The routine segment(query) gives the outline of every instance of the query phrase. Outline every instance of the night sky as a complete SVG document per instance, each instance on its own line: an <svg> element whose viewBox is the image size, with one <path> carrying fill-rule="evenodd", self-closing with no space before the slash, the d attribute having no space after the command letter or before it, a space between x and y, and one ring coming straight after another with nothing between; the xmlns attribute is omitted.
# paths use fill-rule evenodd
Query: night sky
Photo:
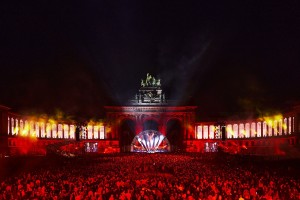
<svg viewBox="0 0 300 200"><path fill-rule="evenodd" d="M254 116L258 113L275 111L300 101L300 11L298 1L206 1L152 1L52 1L42 0L19 3L8 1L0 5L0 76L0 104L10 107L17 113L39 114L46 113L50 115L59 110L69 116L89 118L98 118L104 115L103 105L122 105L138 91L141 79L148 73L160 78L167 98L177 100L177 105L199 105L199 116L205 117L241 113L247 113Z"/></svg>

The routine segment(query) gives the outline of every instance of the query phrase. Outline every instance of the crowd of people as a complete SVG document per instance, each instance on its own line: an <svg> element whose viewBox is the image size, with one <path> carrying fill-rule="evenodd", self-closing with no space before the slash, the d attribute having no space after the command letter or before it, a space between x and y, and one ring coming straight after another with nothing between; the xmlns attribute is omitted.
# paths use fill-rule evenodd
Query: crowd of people
<svg viewBox="0 0 300 200"><path fill-rule="evenodd" d="M208 154L171 154L135 154L87 157L82 158L39 158L44 163L33 165L19 166L17 171L12 170L9 175L2 176L0 180L0 199L64 199L79 200L83 199L98 200L112 200L116 199L125 200L161 200L166 199L175 200L186 199L191 200L206 199L211 200L226 199L230 200L255 199L275 199L286 200L300 199L300 187L299 174L295 174L297 170L292 171L294 166L289 165L290 161L276 162L258 160L257 158L228 155Z"/></svg>

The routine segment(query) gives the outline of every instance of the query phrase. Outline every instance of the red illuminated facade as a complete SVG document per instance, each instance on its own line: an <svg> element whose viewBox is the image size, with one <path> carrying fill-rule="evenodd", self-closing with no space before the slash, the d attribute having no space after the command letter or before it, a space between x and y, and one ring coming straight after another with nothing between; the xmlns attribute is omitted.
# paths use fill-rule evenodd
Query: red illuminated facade
<svg viewBox="0 0 300 200"><path fill-rule="evenodd" d="M76 142L74 130L75 125L67 122L49 122L45 119L34 120L33 118L12 113L8 107L2 106L0 108L1 119L0 122L1 155L11 154L12 155L23 155L32 154L45 155L48 146L59 147L69 143L75 148L76 144L83 146L87 144L93 144L97 143L97 153L121 152L125 152L129 151L131 142L135 135L146 129L152 129L160 132L167 137L171 144L174 151L179 150L190 152L207 152L214 151L214 143L219 149L222 148L231 153L262 154L272 154L281 155L299 152L299 120L300 106L293 107L290 111L285 113L277 119L260 119L233 121L225 121L226 131L224 139L221 126L215 122L199 122L195 121L195 106L180 106L176 107L166 106L109 106L105 107L107 114L104 124L99 125L87 124L84 134L80 134L80 141Z"/></svg>
<svg viewBox="0 0 300 200"><path fill-rule="evenodd" d="M300 155L299 140L299 135L300 125L299 121L300 113L300 105L296 106L285 112L280 115L267 117L258 119L229 121L225 119L221 124L214 121L208 122L202 122L196 121L196 106L173 106L172 102L166 98L161 88L160 79L156 79L147 73L146 79L142 80L140 89L133 99L123 106L105 106L106 114L106 118L99 123L95 122L88 123L84 125L80 125L80 132L77 139L76 132L76 128L77 124L71 121L56 121L52 119L38 119L31 116L25 116L13 113L8 107L0 106L0 155L27 155L32 154L45 155L50 151L57 152L57 150L64 152L69 151L73 153L106 153L129 152L131 143L136 135L145 130L154 130L159 132L167 138L171 146L171 151L198 152L213 152L221 150L230 153L265 155Z"/></svg>
<svg viewBox="0 0 300 200"><path fill-rule="evenodd" d="M117 139L121 143L125 140L129 141L120 147L123 147L123 151L129 151L130 147L130 143L134 137L136 135L145 130L155 130L160 132L164 135L169 139L171 144L175 143L178 145L173 145L173 149L183 148L185 141L189 138L193 137L194 133L193 125L195 124L195 109L198 107L192 106L179 106L175 107L165 106L106 106L107 120L108 126L112 127L111 128L111 132L109 133L113 139Z"/></svg>

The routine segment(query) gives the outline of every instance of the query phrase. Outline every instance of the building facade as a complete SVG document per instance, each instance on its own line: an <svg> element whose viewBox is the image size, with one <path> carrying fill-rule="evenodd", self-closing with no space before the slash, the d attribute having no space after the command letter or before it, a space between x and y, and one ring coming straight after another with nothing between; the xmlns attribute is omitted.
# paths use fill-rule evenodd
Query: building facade
<svg viewBox="0 0 300 200"><path fill-rule="evenodd" d="M130 152L133 139L137 135L143 131L148 130L158 131L167 138L171 146L170 151L199 152L215 152L221 150L230 153L250 154L261 155L294 155L299 154L300 106L293 107L288 111L279 115L266 117L258 119L229 121L225 119L222 123L214 122L202 122L196 121L196 106L174 106L172 101L168 100L162 90L160 80L148 74L146 78L141 80L141 86L134 98L122 106L105 106L106 114L106 118L99 122L89 122L80 125L73 121L68 121L56 120L48 118L37 118L33 116L25 116L11 112L11 109L5 106L0 106L0 151L1 156L8 155L45 155L51 151L65 153L105 153Z"/></svg>

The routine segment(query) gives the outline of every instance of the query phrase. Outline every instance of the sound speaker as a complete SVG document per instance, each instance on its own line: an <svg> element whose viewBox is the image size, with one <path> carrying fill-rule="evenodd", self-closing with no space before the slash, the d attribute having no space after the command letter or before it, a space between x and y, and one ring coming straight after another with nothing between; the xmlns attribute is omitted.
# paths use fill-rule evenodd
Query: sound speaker
<svg viewBox="0 0 300 200"><path fill-rule="evenodd" d="M225 141L226 139L226 126L222 126L221 130L222 134L222 140Z"/></svg>
<svg viewBox="0 0 300 200"><path fill-rule="evenodd" d="M76 141L79 141L80 139L80 128L78 127L76 127L75 133L75 137Z"/></svg>

